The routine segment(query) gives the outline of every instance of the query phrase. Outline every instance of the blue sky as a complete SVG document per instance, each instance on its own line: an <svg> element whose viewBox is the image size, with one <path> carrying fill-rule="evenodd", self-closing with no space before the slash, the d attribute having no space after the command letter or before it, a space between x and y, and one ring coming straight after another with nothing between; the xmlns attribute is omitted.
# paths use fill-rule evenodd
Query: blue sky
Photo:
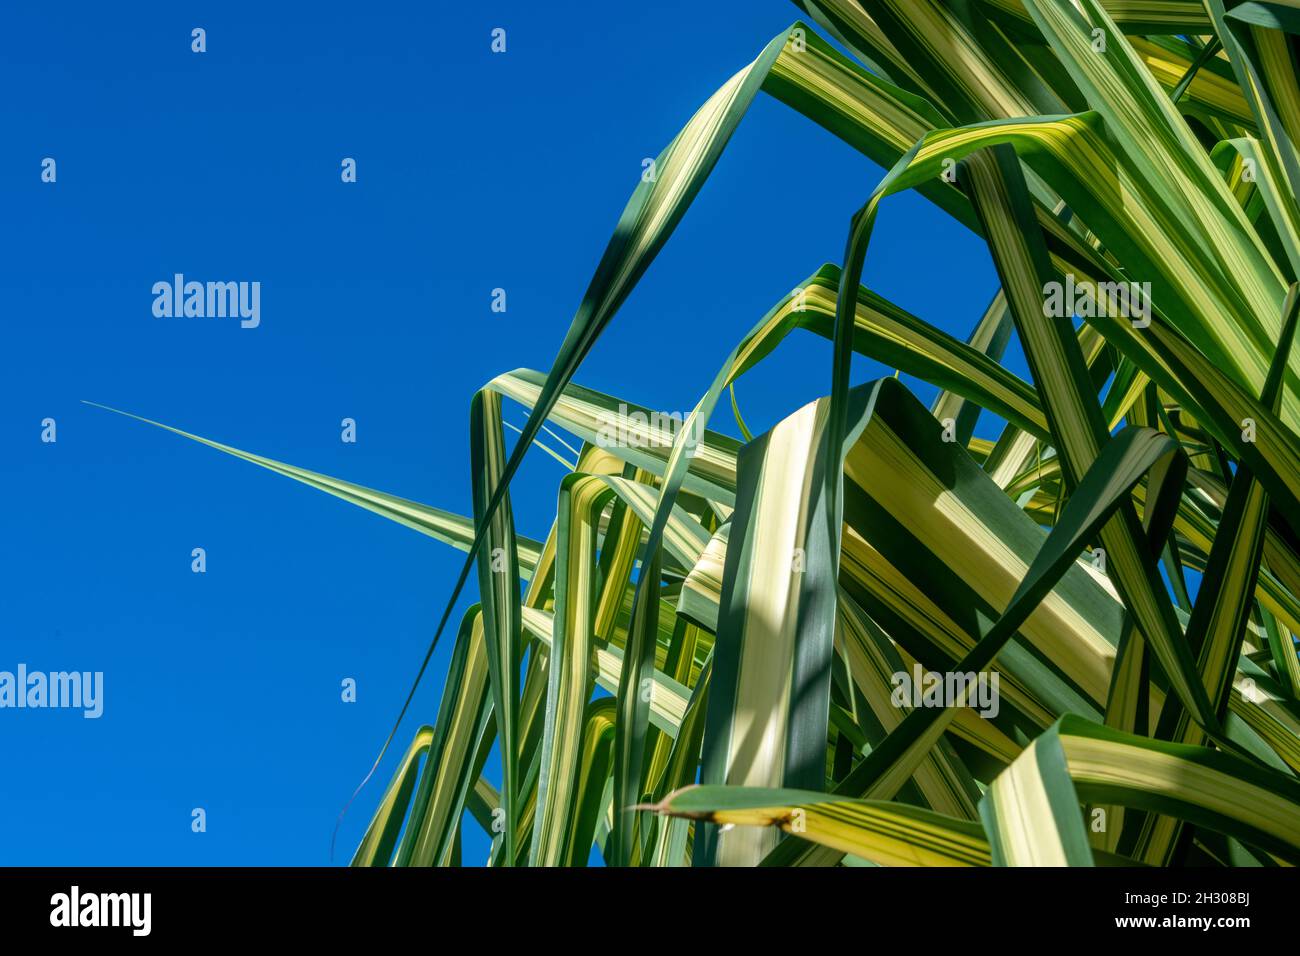
<svg viewBox="0 0 1300 956"><path fill-rule="evenodd" d="M313 5L150 3L77 9L18 4L0 32L0 87L6 91L6 144L0 163L6 313L0 423L5 459L2 669L104 671L104 713L0 710L0 864L326 864L334 819L386 736L458 571L462 555L405 528L185 440L79 403L100 401L271 457L466 514L470 506L467 430L470 395L493 375L520 366L547 369L646 157L656 155L710 93L797 17L785 0L647 4L527 3ZM577 382L661 410L689 410L740 335L798 282L842 253L849 221L882 170L775 101L761 96L686 219L579 372ZM964 338L997 287L983 244L918 197L905 194L885 205L866 265L866 284L936 325ZM829 389L829 344L798 335L737 388L746 419L756 433ZM261 282L261 326L250 330L229 319L154 318L152 285L178 272L196 280ZM554 512L560 466L534 452L513 486L520 532L542 538ZM390 756L342 826L338 862L346 862L393 767ZM451 642L440 648L395 749L434 714ZM466 863L486 858L487 839L466 827ZM358 442L340 442L341 418L356 419ZM190 572L192 548L207 550L207 574ZM207 53L191 53L191 28L207 30ZM340 182L342 158L356 158L358 182ZM507 30L507 53L489 51L492 28ZM343 677L358 682L357 703L339 700ZM57 183L41 183L42 158L57 160ZM489 310L494 287L507 289L508 312ZM39 441L45 417L57 420L57 443ZM860 361L857 382L892 371ZM190 831L194 807L206 809L207 833ZM735 432L721 409L714 427Z"/></svg>

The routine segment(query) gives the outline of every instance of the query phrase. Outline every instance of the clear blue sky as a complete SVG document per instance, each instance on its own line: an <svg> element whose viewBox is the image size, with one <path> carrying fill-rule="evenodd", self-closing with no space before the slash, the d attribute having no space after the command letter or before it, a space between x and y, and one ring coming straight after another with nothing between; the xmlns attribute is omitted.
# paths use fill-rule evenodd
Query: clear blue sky
<svg viewBox="0 0 1300 956"><path fill-rule="evenodd" d="M0 388L0 440L5 448L0 669L104 671L105 713L0 710L0 864L326 864L333 820L387 733L458 571L462 555L405 528L180 438L81 404L97 400L271 457L464 513L469 510L468 409L471 393L496 374L520 366L547 369L639 172L711 93L797 16L785 0L650 3L270 4L263 2L12 5L0 38L6 148L0 152L5 340ZM689 410L741 333L820 263L840 260L849 220L882 171L781 104L762 96L684 222L579 373L577 382L662 410ZM928 320L964 338L996 288L983 244L911 194L886 205L867 264L866 282ZM797 336L737 390L755 433L829 389L829 344ZM153 318L151 285L180 272L193 279L261 281L261 327L246 331L230 320ZM514 486L520 532L542 538L554 512L559 465L534 452ZM439 650L395 750L434 715L451 641ZM347 861L393 768L390 757L343 825L338 863ZM488 843L474 825L466 827L466 863L482 862ZM341 158L357 159L358 183L340 183ZM356 445L338 440L342 417L358 421ZM508 290L508 313L489 311L492 288ZM492 55L489 32L507 29L508 53ZM208 573L190 573L193 547L207 549ZM340 702L342 678L358 680L358 703ZM208 52L191 53L190 30L206 28ZM57 444L40 443L43 418L57 419ZM57 159L57 183L40 182L42 158ZM206 808L208 832L190 832L193 807ZM858 382L891 371L862 361ZM722 409L715 427L735 431Z"/></svg>

